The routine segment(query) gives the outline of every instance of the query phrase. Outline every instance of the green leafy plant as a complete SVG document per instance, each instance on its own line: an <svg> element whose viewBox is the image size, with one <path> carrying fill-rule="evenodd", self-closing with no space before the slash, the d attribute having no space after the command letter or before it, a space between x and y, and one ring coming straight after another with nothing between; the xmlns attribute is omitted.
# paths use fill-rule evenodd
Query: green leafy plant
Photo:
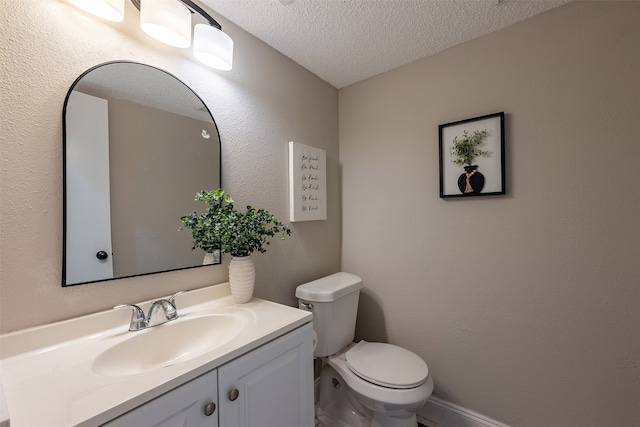
<svg viewBox="0 0 640 427"><path fill-rule="evenodd" d="M450 153L451 157L455 157L451 162L457 165L464 165L471 166L472 162L475 157L487 157L491 154L487 151L481 150L478 148L484 141L488 134L487 130L475 131L471 135L464 129L462 138L455 137L452 145L450 148Z"/></svg>
<svg viewBox="0 0 640 427"><path fill-rule="evenodd" d="M194 213L180 217L183 225L180 229L189 228L194 241L192 249L200 248L210 253L216 249L236 257L248 256L255 251L266 252L264 245L270 245L269 238L281 233L282 240L291 235L291 230L268 211L248 205L244 213L234 209L233 199L221 189L197 192L194 200L204 202L208 207L203 214Z"/></svg>

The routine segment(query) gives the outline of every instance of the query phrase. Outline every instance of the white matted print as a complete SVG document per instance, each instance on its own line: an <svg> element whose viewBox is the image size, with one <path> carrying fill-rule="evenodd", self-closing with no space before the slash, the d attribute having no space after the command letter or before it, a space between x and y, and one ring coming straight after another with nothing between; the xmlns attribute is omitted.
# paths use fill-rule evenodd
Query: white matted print
<svg viewBox="0 0 640 427"><path fill-rule="evenodd" d="M505 194L504 112L493 114L446 124L439 126L440 178L440 198L463 197Z"/></svg>
<svg viewBox="0 0 640 427"><path fill-rule="evenodd" d="M326 160L326 151L321 149L289 141L289 184L290 206L290 222L320 220L326 220L327 216Z"/></svg>

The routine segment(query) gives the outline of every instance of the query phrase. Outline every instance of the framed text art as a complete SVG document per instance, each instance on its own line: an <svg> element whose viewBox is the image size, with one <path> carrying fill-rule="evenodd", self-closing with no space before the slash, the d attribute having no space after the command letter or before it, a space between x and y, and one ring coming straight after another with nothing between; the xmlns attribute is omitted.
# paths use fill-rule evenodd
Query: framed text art
<svg viewBox="0 0 640 427"><path fill-rule="evenodd" d="M477 196L498 195L504 195L506 191L505 186L505 150L504 127L504 112L492 114L445 124L439 126L440 198L456 197L460 198Z"/></svg>
<svg viewBox="0 0 640 427"><path fill-rule="evenodd" d="M289 185L290 207L290 222L321 220L326 220L327 216L326 162L326 151L321 149L293 142L289 142Z"/></svg>

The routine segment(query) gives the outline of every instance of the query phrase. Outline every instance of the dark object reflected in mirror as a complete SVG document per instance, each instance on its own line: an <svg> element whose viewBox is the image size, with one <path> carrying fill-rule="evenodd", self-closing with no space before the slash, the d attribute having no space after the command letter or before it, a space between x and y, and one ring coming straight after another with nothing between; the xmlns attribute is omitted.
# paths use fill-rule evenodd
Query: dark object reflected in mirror
<svg viewBox="0 0 640 427"><path fill-rule="evenodd" d="M208 263L220 263L219 253L205 258L204 251L191 251L192 241L188 234L179 232L181 214L199 209L193 195L202 189L221 187L221 160L219 132L210 111L195 92L174 76L160 69L134 62L118 61L99 65L88 70L75 80L66 97L63 112L64 204L64 230L62 286L67 286L195 267Z"/></svg>

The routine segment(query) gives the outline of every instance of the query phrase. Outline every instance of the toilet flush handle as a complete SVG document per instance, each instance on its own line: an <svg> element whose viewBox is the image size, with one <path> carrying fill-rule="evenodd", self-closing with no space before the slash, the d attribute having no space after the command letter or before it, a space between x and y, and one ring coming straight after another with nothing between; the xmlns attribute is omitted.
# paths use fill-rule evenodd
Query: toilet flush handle
<svg viewBox="0 0 640 427"><path fill-rule="evenodd" d="M313 305L312 303L302 302L300 304L302 308L307 309L305 310L313 311Z"/></svg>

